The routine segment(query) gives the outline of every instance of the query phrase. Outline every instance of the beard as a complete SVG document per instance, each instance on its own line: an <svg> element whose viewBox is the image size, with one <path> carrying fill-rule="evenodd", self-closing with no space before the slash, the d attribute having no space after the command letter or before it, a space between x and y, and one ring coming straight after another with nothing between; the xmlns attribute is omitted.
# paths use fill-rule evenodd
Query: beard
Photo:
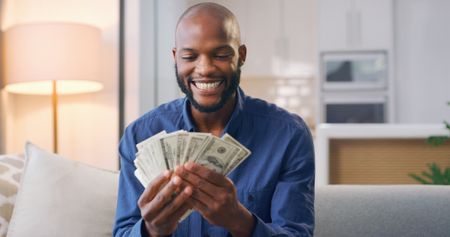
<svg viewBox="0 0 450 237"><path fill-rule="evenodd" d="M236 71L232 73L230 80L225 77L220 78L225 82L221 82L229 84L222 93L219 100L216 104L205 106L207 105L202 105L196 101L191 90L190 91L189 86L193 80L192 76L189 76L186 78L187 86L184 81L178 73L178 69L175 63L175 72L177 80L178 85L181 90L186 96L193 107L199 111L205 113L209 113L216 112L223 108L224 106L236 91L239 86L240 82L240 77L241 71L239 66Z"/></svg>

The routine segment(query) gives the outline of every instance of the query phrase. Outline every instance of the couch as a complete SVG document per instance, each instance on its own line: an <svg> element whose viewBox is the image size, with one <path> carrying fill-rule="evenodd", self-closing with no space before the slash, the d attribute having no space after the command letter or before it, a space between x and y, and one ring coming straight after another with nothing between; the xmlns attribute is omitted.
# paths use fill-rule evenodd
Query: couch
<svg viewBox="0 0 450 237"><path fill-rule="evenodd" d="M413 237L439 237L450 236L450 186L428 185L328 185L316 187L315 214L316 223L315 236L335 236L356 237L367 236L400 237L404 236Z"/></svg>
<svg viewBox="0 0 450 237"><path fill-rule="evenodd" d="M22 156L0 156L0 183L1 195L9 194L9 197L0 197L0 204L4 203L9 208L0 219L0 236L5 236L7 230L10 237L23 236L49 237L56 236L111 236L117 196L118 172L104 170L82 164L47 152L28 142L25 149L26 157L25 163ZM328 185L316 187L316 223L315 236L351 237L362 236L450 236L450 186L400 185ZM13 164L10 170L3 168L4 164ZM0 206L0 215L6 209ZM21 172L22 178L17 177ZM17 195L13 192L18 191Z"/></svg>

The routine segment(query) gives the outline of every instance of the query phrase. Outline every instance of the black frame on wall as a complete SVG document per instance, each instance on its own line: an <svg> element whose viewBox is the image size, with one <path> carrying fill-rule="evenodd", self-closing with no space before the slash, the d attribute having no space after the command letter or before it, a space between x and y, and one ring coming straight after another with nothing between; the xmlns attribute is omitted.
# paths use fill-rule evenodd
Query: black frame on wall
<svg viewBox="0 0 450 237"><path fill-rule="evenodd" d="M125 0L119 0L119 57L119 63L118 67L119 73L119 83L118 90L119 96L118 100L119 112L119 139L122 137L124 129L125 123L125 116L124 112L125 106L125 53L125 40L124 36L125 32Z"/></svg>
<svg viewBox="0 0 450 237"><path fill-rule="evenodd" d="M119 54L118 65L118 95L118 115L119 117L118 122L119 130L118 128L119 134L119 142L123 134L125 127L125 36L125 0L119 0L119 31L118 38L119 36L118 45ZM118 159L118 169L120 170L121 166L120 163L120 159Z"/></svg>

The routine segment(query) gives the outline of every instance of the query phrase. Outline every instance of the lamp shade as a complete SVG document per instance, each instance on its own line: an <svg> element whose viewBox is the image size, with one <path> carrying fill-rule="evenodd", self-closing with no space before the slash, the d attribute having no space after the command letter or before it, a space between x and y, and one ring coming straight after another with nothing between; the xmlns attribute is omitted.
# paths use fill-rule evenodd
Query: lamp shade
<svg viewBox="0 0 450 237"><path fill-rule="evenodd" d="M84 24L68 23L32 23L13 26L5 31L3 41L3 47L4 77L6 81L5 89L10 92L14 93L31 94L52 94L52 81L57 81L57 88L58 94L70 94L90 92L101 90L102 85L99 81L101 32L98 28Z"/></svg>

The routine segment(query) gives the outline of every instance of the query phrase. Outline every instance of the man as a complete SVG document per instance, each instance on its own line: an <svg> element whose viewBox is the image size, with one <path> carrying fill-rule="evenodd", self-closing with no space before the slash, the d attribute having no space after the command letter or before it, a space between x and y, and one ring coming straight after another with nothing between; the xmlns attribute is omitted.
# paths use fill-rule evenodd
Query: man
<svg viewBox="0 0 450 237"><path fill-rule="evenodd" d="M162 105L139 118L127 128L120 144L121 168L118 202L114 232L114 236L302 236L312 236L314 223L314 153L310 134L304 122L300 118L266 102L246 96L239 87L240 69L246 59L246 47L240 43L239 27L235 16L223 6L212 3L201 3L190 8L180 17L176 29L175 46L173 53L178 84L187 97ZM181 129L192 132L207 132L219 137L225 133L230 134L253 153L227 177L214 172L198 164L189 163L160 175L144 188L133 175L136 144L164 130L171 132ZM179 218L190 208L196 211L180 223Z"/></svg>

